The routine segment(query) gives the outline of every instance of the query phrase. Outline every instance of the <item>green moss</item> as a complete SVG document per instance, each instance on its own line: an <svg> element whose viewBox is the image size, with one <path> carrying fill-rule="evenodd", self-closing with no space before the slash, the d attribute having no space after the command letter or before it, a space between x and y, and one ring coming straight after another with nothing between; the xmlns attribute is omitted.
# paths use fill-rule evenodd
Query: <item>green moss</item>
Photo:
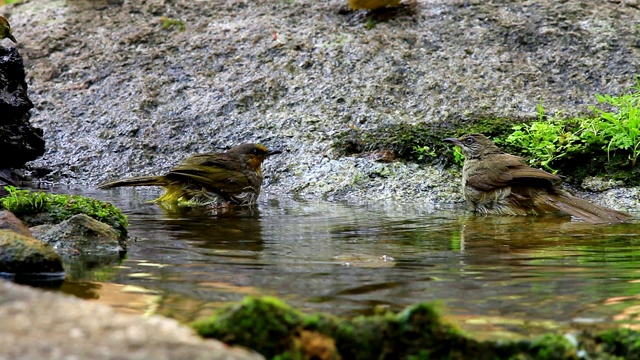
<svg viewBox="0 0 640 360"><path fill-rule="evenodd" d="M118 233L121 238L126 238L128 224L126 216L119 209L108 203L99 200L76 195L51 194L40 191L21 190L8 186L4 188L9 192L8 196L0 198L0 208L5 209L12 212L28 225L33 226L48 223L59 223L77 214L85 214L97 220L112 226Z"/></svg>
<svg viewBox="0 0 640 360"><path fill-rule="evenodd" d="M578 359L577 349L565 336L553 334L546 334L541 336L540 336L531 341L523 342L523 352L531 356L535 359L546 360L563 360Z"/></svg>
<svg viewBox="0 0 640 360"><path fill-rule="evenodd" d="M172 30L174 29L180 32L185 31L186 27L185 22L180 20L175 19L166 17L167 16L163 16L159 19L161 27L164 30Z"/></svg>
<svg viewBox="0 0 640 360"><path fill-rule="evenodd" d="M269 297L262 297L258 298L246 297L239 303L220 310L212 317L195 322L193 326L202 337L215 338L230 344L238 344L256 350L268 358L284 353L294 348L293 335L300 330L303 318L302 314L275 298Z"/></svg>
<svg viewBox="0 0 640 360"><path fill-rule="evenodd" d="M269 359L289 360L302 359L471 359L571 360L581 358L604 359L640 359L640 333L626 329L621 329L606 331L594 336L588 334L576 335L574 343L561 334L545 334L532 340L520 341L478 341L466 335L455 326L444 321L438 309L432 304L421 303L409 307L397 314L386 312L370 316L363 316L347 319L325 314L304 314L271 297L253 298L248 296L240 303L221 309L212 317L196 322L193 326L202 336L215 338L230 344L237 344L256 350Z"/></svg>
<svg viewBox="0 0 640 360"><path fill-rule="evenodd" d="M620 329L608 330L601 333L594 338L598 346L597 350L602 353L611 354L622 359L635 360L640 359L640 333L629 329L622 328Z"/></svg>
<svg viewBox="0 0 640 360"><path fill-rule="evenodd" d="M481 133L492 139L506 152L527 158L527 149L505 141L514 131L512 126L538 120L538 118L523 118L511 119L489 117L470 120L450 120L440 123L391 124L368 130L354 129L339 133L333 145L339 155L346 156L391 149L398 160L442 166L452 166L456 163L452 147L442 142L442 138L457 137L467 133ZM549 164L564 177L566 182L578 184L587 176L601 176L623 181L626 186L640 186L640 167L630 167L626 153L613 153L608 157L604 144L593 143L580 146ZM589 119L576 118L563 120L568 132L579 131L580 123ZM543 166L534 164L535 168Z"/></svg>

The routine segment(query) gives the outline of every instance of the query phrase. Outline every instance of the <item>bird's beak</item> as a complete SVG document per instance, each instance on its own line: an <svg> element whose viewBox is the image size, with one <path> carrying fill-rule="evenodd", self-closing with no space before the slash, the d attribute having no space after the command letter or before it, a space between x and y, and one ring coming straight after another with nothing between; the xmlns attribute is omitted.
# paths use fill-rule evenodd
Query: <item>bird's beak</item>
<svg viewBox="0 0 640 360"><path fill-rule="evenodd" d="M282 153L282 150L272 150L267 153L267 156L269 156Z"/></svg>
<svg viewBox="0 0 640 360"><path fill-rule="evenodd" d="M17 42L13 35L10 33L6 35L8 39L9 38L12 41L17 44Z"/></svg>
<svg viewBox="0 0 640 360"><path fill-rule="evenodd" d="M456 138L446 138L442 141L445 142L450 143L457 146L462 147L462 143Z"/></svg>

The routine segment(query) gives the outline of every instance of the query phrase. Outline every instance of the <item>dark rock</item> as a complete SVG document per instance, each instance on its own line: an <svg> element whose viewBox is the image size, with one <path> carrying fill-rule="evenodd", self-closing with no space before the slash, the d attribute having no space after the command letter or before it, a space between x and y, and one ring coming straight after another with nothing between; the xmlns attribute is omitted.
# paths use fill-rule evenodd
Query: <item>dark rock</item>
<svg viewBox="0 0 640 360"><path fill-rule="evenodd" d="M25 274L56 273L63 273L62 260L59 254L49 245L31 237L20 234L10 230L0 230L0 273L6 273L18 275Z"/></svg>
<svg viewBox="0 0 640 360"><path fill-rule="evenodd" d="M44 154L43 129L35 128L29 123L30 117L29 110L33 108L33 104L27 95L27 85L25 79L25 72L22 58L15 47L5 48L0 46L0 115L0 154L4 154L0 158L0 169L19 168L27 162L35 159ZM5 180L3 176L0 180L0 186Z"/></svg>
<svg viewBox="0 0 640 360"><path fill-rule="evenodd" d="M15 232L29 237L33 237L33 235L27 226L19 219L15 215L9 211L0 211L0 229L5 229L10 230Z"/></svg>
<svg viewBox="0 0 640 360"><path fill-rule="evenodd" d="M126 251L126 244L119 240L117 231L110 226L94 219L84 214L78 214L52 227L40 237L41 240L52 245L62 256L83 255L109 256L121 254Z"/></svg>

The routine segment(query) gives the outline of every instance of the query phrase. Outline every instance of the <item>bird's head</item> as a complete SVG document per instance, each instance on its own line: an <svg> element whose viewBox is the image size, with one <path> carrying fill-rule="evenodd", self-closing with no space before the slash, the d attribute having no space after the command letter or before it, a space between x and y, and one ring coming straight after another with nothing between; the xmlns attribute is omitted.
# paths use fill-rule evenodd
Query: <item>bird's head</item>
<svg viewBox="0 0 640 360"><path fill-rule="evenodd" d="M5 17L1 16L0 17L0 41L4 38L8 38L15 43L17 43L16 39L14 37L11 32L11 28L9 23L7 19Z"/></svg>
<svg viewBox="0 0 640 360"><path fill-rule="evenodd" d="M227 152L239 155L244 155L250 168L256 171L260 171L261 164L266 158L272 155L282 153L282 150L269 150L264 146L260 144L247 143L233 147Z"/></svg>
<svg viewBox="0 0 640 360"><path fill-rule="evenodd" d="M502 151L490 140L482 134L467 134L457 138L447 138L442 141L447 142L459 147L467 159L471 158L475 158L492 153L501 153Z"/></svg>

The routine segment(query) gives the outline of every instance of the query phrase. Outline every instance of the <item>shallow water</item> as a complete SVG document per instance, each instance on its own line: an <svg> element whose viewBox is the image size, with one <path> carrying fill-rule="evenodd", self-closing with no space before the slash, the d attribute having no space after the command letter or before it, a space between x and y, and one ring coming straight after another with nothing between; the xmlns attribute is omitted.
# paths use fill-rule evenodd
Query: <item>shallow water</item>
<svg viewBox="0 0 640 360"><path fill-rule="evenodd" d="M106 200L122 208L129 217L130 235L138 238L123 260L67 264L68 277L60 290L83 298L97 300L127 312L166 315L182 321L189 321L209 314L219 306L247 295L276 295L305 310L322 311L343 315L371 314L379 306L397 310L419 301L438 301L450 318L464 329L483 336L514 337L569 327L607 326L619 321L634 326L640 313L640 229L639 223L594 226L558 216L536 217L476 217L458 209L435 209L417 204L364 204L360 205L262 198L257 209L228 210L217 213L193 211L177 213L165 210L148 201L160 193L149 189L124 189L109 191L82 191L77 193Z"/></svg>

